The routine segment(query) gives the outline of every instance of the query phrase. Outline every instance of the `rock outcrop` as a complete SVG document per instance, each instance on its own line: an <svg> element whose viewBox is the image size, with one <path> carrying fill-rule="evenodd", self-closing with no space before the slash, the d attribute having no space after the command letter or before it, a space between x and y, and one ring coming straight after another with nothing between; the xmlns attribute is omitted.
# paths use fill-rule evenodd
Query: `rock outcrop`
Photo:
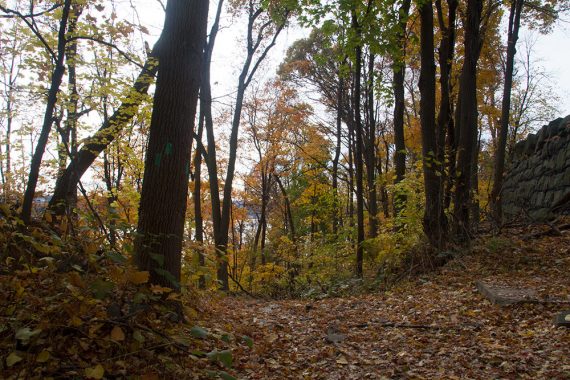
<svg viewBox="0 0 570 380"><path fill-rule="evenodd" d="M570 212L570 115L565 118L556 119L545 126L536 134L531 134L524 140L516 144L512 166L505 179L502 194L502 198L504 219L508 221L519 217L523 217L532 221L542 221L550 219L558 215Z"/></svg>

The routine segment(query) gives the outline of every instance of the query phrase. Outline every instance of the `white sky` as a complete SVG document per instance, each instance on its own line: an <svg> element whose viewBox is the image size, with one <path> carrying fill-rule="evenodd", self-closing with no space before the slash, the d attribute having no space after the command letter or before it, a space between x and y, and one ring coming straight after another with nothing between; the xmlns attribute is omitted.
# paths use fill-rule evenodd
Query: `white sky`
<svg viewBox="0 0 570 380"><path fill-rule="evenodd" d="M535 46L536 52L536 57L539 58L541 64L552 77L553 85L554 89L561 98L561 102L558 107L562 117L570 115L570 23L559 22L552 33L547 35L537 35L538 39ZM524 39L524 34L520 39ZM523 34L528 32L524 30Z"/></svg>
<svg viewBox="0 0 570 380"><path fill-rule="evenodd" d="M559 110L562 117L570 114L570 22L557 22L553 32L547 35L542 35L532 32L537 40L535 47L534 59L549 75L552 81L551 85L560 98ZM237 77L241 68L244 43L237 38L243 38L245 26L223 14L221 22L222 29L220 30L214 51L212 67L212 91L215 98L225 95L234 91L237 84ZM275 75L276 68L283 58L288 47L299 38L306 37L307 33L299 28L290 28L282 32L277 44L270 54L263 70L258 71L257 80L269 79ZM146 24L153 34L159 35L163 22L163 12L156 0L134 0L142 22ZM528 31L522 29L517 50L522 51L522 44ZM210 19L214 16L216 8L216 2L211 0ZM231 104L231 99L221 97L220 101ZM125 6L131 3L124 1Z"/></svg>

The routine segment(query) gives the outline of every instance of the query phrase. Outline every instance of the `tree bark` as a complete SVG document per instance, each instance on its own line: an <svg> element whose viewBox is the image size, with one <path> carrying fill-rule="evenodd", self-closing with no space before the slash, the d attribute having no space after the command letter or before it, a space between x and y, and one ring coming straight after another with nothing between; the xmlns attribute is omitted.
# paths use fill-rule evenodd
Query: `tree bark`
<svg viewBox="0 0 570 380"><path fill-rule="evenodd" d="M195 230L195 242L199 245L196 250L201 271L205 265L203 228L203 222L201 200L201 177L202 153L198 147L199 144L201 144L204 126L204 117L203 113L200 113L200 118L197 136L195 137L197 148L196 146L194 157L194 177L193 200L194 208ZM200 289L205 289L206 285L205 278L202 273L199 277L198 284ZM206 61L202 63L206 66Z"/></svg>
<svg viewBox="0 0 570 380"><path fill-rule="evenodd" d="M344 84L344 80L340 71L337 72L338 77L337 100L336 130L336 140L335 153L332 164L332 174L333 206L333 210L332 231L335 236L338 232L340 209L338 194L338 166L341 152L342 136L343 99Z"/></svg>
<svg viewBox="0 0 570 380"><path fill-rule="evenodd" d="M437 164L436 155L439 150L436 132L435 114L436 98L435 74L436 70L434 54L434 38L433 34L434 26L432 1L424 1L419 10L421 21L420 33L421 43L421 69L419 83L421 97L420 102L420 117L422 136L423 167L426 201L423 223L425 233L433 247L440 248L444 245L446 237L446 221L443 208L443 202L441 188L441 167Z"/></svg>
<svg viewBox="0 0 570 380"><path fill-rule="evenodd" d="M355 151L354 158L356 171L355 175L356 185L357 221L356 261L356 276L360 278L363 276L363 257L364 249L363 244L365 236L364 231L364 211L363 166L363 130L361 116L360 96L361 92L361 74L362 52L362 47L358 41L355 47L354 84L353 102L355 125ZM356 33L358 40L361 34L361 28L357 19L356 10L352 9L352 27Z"/></svg>
<svg viewBox="0 0 570 380"><path fill-rule="evenodd" d="M508 39L506 65L501 111L501 120L499 137L495 159L494 176L493 187L491 192L490 201L494 218L500 225L502 218L502 209L501 194L505 165L506 149L509 125L511 94L513 81L514 63L514 58L516 54L516 44L518 39L522 9L524 4L524 0L512 0L509 17L508 32Z"/></svg>
<svg viewBox="0 0 570 380"><path fill-rule="evenodd" d="M135 260L141 270L149 271L151 283L180 289L181 254L188 189L191 144L199 90L201 79L201 68L206 37L208 6L208 0L168 0L164 29L158 43L157 55L160 64L158 72L145 165L145 169L139 209L139 219L135 244Z"/></svg>
<svg viewBox="0 0 570 380"><path fill-rule="evenodd" d="M24 223L29 223L31 218L33 202L34 198L42 160L49 137L53 122L54 112L57 101L57 96L65 71L64 63L66 50L66 33L72 0L65 0L62 10L62 14L59 25L58 35L57 54L54 58L54 69L52 73L50 86L47 99L42 128L37 143L35 151L32 158L29 175L23 201L21 216Z"/></svg>
<svg viewBox="0 0 570 380"><path fill-rule="evenodd" d="M478 129L477 124L477 70L477 65L480 49L480 23L482 4L482 0L468 0L465 27L465 55L460 82L460 91L461 97L458 122L459 136L457 167L458 172L456 186L454 204L454 212L456 219L455 236L462 241L469 241L471 232L471 217L470 212L473 186L472 179L473 161L475 157L474 150L476 146Z"/></svg>
<svg viewBox="0 0 570 380"><path fill-rule="evenodd" d="M263 60L274 45L285 24L280 22L276 27L271 40L254 62L254 56L258 51L265 36L264 32L273 24L272 20L265 22L259 29L257 36L254 40L254 24L264 11L262 7L255 9L251 1L250 5L247 32L247 55L239 76L229 144L229 159L223 191L223 200L220 200L215 148L215 139L213 131L213 124L206 122L208 143L208 168L213 211L212 215L214 227L214 239L219 261L217 275L221 290L229 291L229 283L227 253L232 201L232 191L237 155L238 137L245 92Z"/></svg>
<svg viewBox="0 0 570 380"><path fill-rule="evenodd" d="M393 75L394 103L393 122L395 151L394 155L395 175L395 184L399 183L404 179L406 170L406 153L404 123L405 99L404 79L405 81L405 54L406 26L408 18L411 0L404 0L399 9L398 24L398 30L395 38L402 48L401 55L394 54L392 67ZM405 194L397 193L394 200L394 210L396 215L403 209L406 199Z"/></svg>
<svg viewBox="0 0 570 380"><path fill-rule="evenodd" d="M378 233L378 205L376 183L376 132L375 110L374 91L374 54L370 53L368 65L367 97L368 113L368 126L365 156L366 164L366 175L368 191L368 208L369 238L375 238Z"/></svg>
<svg viewBox="0 0 570 380"><path fill-rule="evenodd" d="M56 216L64 216L69 206L69 200L73 198L78 184L82 176L93 163L100 153L112 142L127 123L135 116L135 112L142 102L155 75L158 69L158 63L153 51L150 55L134 83L128 95L116 111L104 122L96 133L89 138L69 164L61 176L57 179L53 194L48 207L49 212Z"/></svg>
<svg viewBox="0 0 570 380"><path fill-rule="evenodd" d="M444 198L444 211L450 205L446 201L446 192L454 176L452 172L444 170L446 166L446 147L452 148L447 151L449 162L454 161L454 156L456 151L453 145L448 146L446 137L453 136L455 129L451 96L451 76L455 52L456 28L456 17L458 5L458 0L447 0L447 26L445 23L443 10L441 4L441 0L435 0L439 27L442 32L442 38L439 51L440 81L440 107L437 119L437 125L438 151L437 158L438 162L442 163L441 178L442 193Z"/></svg>

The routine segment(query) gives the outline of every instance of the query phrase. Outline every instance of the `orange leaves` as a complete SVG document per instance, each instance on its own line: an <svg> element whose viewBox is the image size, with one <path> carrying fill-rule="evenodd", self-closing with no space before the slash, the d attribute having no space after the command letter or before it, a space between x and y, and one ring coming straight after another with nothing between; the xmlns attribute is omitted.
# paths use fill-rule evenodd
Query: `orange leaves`
<svg viewBox="0 0 570 380"><path fill-rule="evenodd" d="M125 335L123 331L119 326L115 326L112 330L110 335L111 339L117 342L120 342L125 340Z"/></svg>

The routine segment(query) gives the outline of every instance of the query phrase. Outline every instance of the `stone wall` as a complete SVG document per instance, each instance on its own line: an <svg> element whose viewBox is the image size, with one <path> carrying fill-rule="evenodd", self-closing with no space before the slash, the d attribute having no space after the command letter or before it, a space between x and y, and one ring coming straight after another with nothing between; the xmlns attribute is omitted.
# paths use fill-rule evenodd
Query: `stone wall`
<svg viewBox="0 0 570 380"><path fill-rule="evenodd" d="M536 134L531 134L524 140L516 144L514 155L513 164L506 176L502 192L503 212L506 221L521 217L535 221L542 221L552 218L557 215L570 213L570 115L563 119L559 118L546 125Z"/></svg>

